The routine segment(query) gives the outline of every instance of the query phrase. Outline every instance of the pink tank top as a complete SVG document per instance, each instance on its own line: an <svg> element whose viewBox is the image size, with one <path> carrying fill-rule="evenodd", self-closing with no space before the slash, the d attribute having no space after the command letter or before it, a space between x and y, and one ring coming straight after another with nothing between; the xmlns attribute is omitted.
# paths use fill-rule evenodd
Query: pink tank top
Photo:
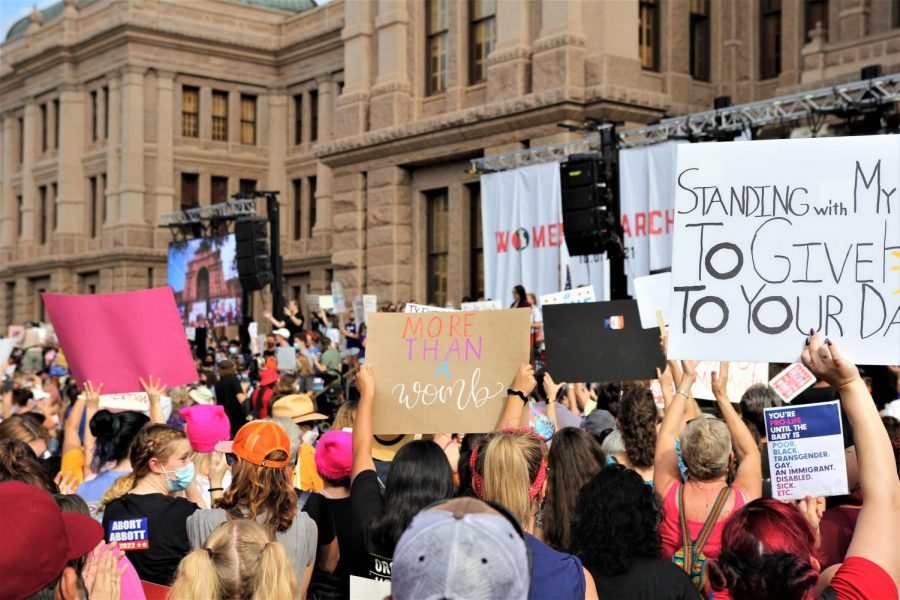
<svg viewBox="0 0 900 600"><path fill-rule="evenodd" d="M663 507L663 519L660 525L663 557L669 560L682 544L682 539L680 527L680 517L677 506L677 499L678 489L683 484L676 484L671 487L664 500ZM734 504L732 510L727 512L723 511L718 521L714 526L709 538L703 549L704 556L709 560L714 560L718 558L721 548L721 541L722 529L726 520L733 512L738 510L745 505L746 501L744 495L738 488L732 487L734 494ZM703 527L703 521L687 520L690 531L689 537L695 541ZM731 596L725 591L715 593L715 600L728 600Z"/></svg>

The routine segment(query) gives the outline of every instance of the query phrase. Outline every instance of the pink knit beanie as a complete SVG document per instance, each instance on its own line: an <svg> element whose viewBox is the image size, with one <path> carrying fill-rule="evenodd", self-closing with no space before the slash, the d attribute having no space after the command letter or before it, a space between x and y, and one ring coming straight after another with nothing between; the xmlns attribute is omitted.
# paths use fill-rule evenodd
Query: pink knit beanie
<svg viewBox="0 0 900 600"><path fill-rule="evenodd" d="M316 446L315 461L318 473L324 478L331 480L339 480L350 476L352 467L352 433L344 431L329 431L320 437Z"/></svg>

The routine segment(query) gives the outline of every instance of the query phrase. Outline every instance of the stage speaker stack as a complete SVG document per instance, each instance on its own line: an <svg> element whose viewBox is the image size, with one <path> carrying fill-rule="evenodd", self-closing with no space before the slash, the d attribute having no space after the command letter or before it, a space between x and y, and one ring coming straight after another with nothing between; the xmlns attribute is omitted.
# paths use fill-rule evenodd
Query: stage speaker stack
<svg viewBox="0 0 900 600"><path fill-rule="evenodd" d="M268 232L268 220L262 217L239 218L235 223L236 253L238 272L241 287L246 292L260 290L274 281L269 253Z"/></svg>
<svg viewBox="0 0 900 600"><path fill-rule="evenodd" d="M615 232L618 212L614 181L610 181L600 157L589 153L588 155L571 155L560 166L563 219L565 238L569 254L573 256L595 255L604 253L611 242L617 239Z"/></svg>

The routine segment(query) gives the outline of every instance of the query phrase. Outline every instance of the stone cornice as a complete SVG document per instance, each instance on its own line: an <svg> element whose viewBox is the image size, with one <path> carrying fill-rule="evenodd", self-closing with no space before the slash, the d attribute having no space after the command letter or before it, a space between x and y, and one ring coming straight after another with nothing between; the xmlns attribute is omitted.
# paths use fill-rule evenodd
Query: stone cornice
<svg viewBox="0 0 900 600"><path fill-rule="evenodd" d="M572 34L567 32L558 34L545 38L538 39L533 45L533 52L536 53L564 46L586 47L587 43L587 38L583 35Z"/></svg>

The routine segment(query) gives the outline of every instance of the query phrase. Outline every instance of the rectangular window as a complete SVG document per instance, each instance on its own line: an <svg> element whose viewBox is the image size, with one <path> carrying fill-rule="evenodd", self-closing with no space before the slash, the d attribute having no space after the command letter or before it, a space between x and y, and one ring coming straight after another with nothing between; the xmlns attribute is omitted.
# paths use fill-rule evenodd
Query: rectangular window
<svg viewBox="0 0 900 600"><path fill-rule="evenodd" d="M16 286L15 282L5 282L5 308L6 324L16 323L14 311L15 307L15 294Z"/></svg>
<svg viewBox="0 0 900 600"><path fill-rule="evenodd" d="M641 64L645 70L659 71L659 7L656 0L640 0L639 9L639 44Z"/></svg>
<svg viewBox="0 0 900 600"><path fill-rule="evenodd" d="M183 86L182 91L182 136L197 138L199 135L199 89L195 87Z"/></svg>
<svg viewBox="0 0 900 600"><path fill-rule="evenodd" d="M482 223L480 186L478 183L469 186L470 200L470 238L471 242L470 259L470 298L476 299L484 297L484 253Z"/></svg>
<svg viewBox="0 0 900 600"><path fill-rule="evenodd" d="M103 92L104 118L105 119L103 131L102 135L103 139L108 139L109 125L110 121L109 102L109 90L108 86L103 86Z"/></svg>
<svg viewBox="0 0 900 600"><path fill-rule="evenodd" d="M182 173L181 178L181 200L180 202L181 210L185 210L199 206L198 195L198 174Z"/></svg>
<svg viewBox="0 0 900 600"><path fill-rule="evenodd" d="M690 58L691 74L694 79L705 81L709 81L711 75L710 0L691 0L690 27Z"/></svg>
<svg viewBox="0 0 900 600"><path fill-rule="evenodd" d="M428 252L427 269L427 303L439 306L446 305L448 290L449 228L448 199L447 189L444 189L426 194L427 210L427 248Z"/></svg>
<svg viewBox="0 0 900 600"><path fill-rule="evenodd" d="M776 77L781 73L781 0L761 0L761 7L760 33L761 37L760 48L760 79L768 79Z"/></svg>
<svg viewBox="0 0 900 600"><path fill-rule="evenodd" d="M55 232L58 224L58 187L56 183L51 184L52 200L52 222L50 225L50 231L51 233Z"/></svg>
<svg viewBox="0 0 900 600"><path fill-rule="evenodd" d="M213 176L211 179L211 204L221 204L227 202L228 198L228 177L223 177Z"/></svg>
<svg viewBox="0 0 900 600"><path fill-rule="evenodd" d="M41 148L42 152L46 152L48 149L49 133L48 128L48 109L47 104L42 104L40 107L41 129Z"/></svg>
<svg viewBox="0 0 900 600"><path fill-rule="evenodd" d="M496 44L496 0L470 0L470 23L469 80L471 85L486 80L486 61Z"/></svg>
<svg viewBox="0 0 900 600"><path fill-rule="evenodd" d="M220 91L213 91L212 100L212 139L219 141L227 141L228 137L228 93Z"/></svg>
<svg viewBox="0 0 900 600"><path fill-rule="evenodd" d="M426 71L427 93L429 95L440 93L447 88L448 34L447 0L426 0Z"/></svg>
<svg viewBox="0 0 900 600"><path fill-rule="evenodd" d="M302 142L302 129L303 107L303 94L296 94L294 98L294 145L300 145Z"/></svg>
<svg viewBox="0 0 900 600"><path fill-rule="evenodd" d="M24 118L18 118L18 142L19 166L24 162L24 140L25 136L24 123Z"/></svg>
<svg viewBox="0 0 900 600"><path fill-rule="evenodd" d="M98 130L99 126L99 104L98 91L95 90L90 92L91 112L91 141L97 141L99 136Z"/></svg>
<svg viewBox="0 0 900 600"><path fill-rule="evenodd" d="M257 181L248 179L240 179L239 184L239 192L244 193L251 193L256 191L257 185Z"/></svg>
<svg viewBox="0 0 900 600"><path fill-rule="evenodd" d="M42 245L47 243L47 220L48 215L47 196L47 186L41 186L38 188L39 194L39 211L40 213L38 221L39 231L39 243Z"/></svg>
<svg viewBox="0 0 900 600"><path fill-rule="evenodd" d="M97 237L98 229L98 192L98 177L90 177L88 180L90 204L90 237L93 239Z"/></svg>
<svg viewBox="0 0 900 600"><path fill-rule="evenodd" d="M308 220L309 224L307 236L311 238L313 234L313 231L316 225L316 219L317 217L316 208L317 179L314 175L308 178L309 218Z"/></svg>
<svg viewBox="0 0 900 600"><path fill-rule="evenodd" d="M105 224L107 219L106 186L106 174L101 174L99 177L99 190L98 195L100 204L101 216L101 223Z"/></svg>
<svg viewBox="0 0 900 600"><path fill-rule="evenodd" d="M23 213L23 196L18 194L16 198L17 204L17 239L21 238L23 234L23 220L24 222Z"/></svg>
<svg viewBox="0 0 900 600"><path fill-rule="evenodd" d="M829 24L829 11L828 0L806 0L805 15L805 39L807 43L812 41L811 32L817 28L817 24L820 24L827 41Z"/></svg>
<svg viewBox="0 0 900 600"><path fill-rule="evenodd" d="M60 119L60 105L58 99L54 99L52 102L53 107L54 123L54 141L53 146L55 150L59 148Z"/></svg>
<svg viewBox="0 0 900 600"><path fill-rule="evenodd" d="M309 94L310 100L310 141L313 142L317 141L318 137L318 124L319 120L318 99L318 90L310 90Z"/></svg>
<svg viewBox="0 0 900 600"><path fill-rule="evenodd" d="M294 179L292 182L294 215L293 240L300 240L302 237L303 220L302 215L302 179Z"/></svg>
<svg viewBox="0 0 900 600"><path fill-rule="evenodd" d="M241 94L241 144L256 145L256 104L257 98L253 96Z"/></svg>

